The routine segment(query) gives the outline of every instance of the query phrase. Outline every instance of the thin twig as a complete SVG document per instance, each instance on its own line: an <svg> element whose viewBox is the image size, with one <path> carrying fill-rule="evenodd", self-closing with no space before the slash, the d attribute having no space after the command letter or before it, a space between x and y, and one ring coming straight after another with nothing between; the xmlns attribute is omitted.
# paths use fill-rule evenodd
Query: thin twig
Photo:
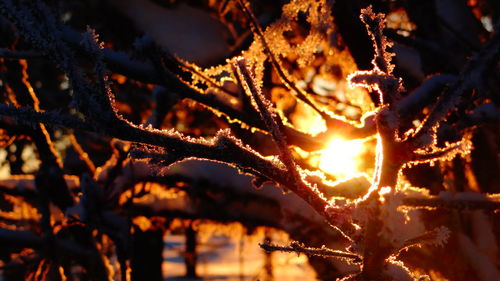
<svg viewBox="0 0 500 281"><path fill-rule="evenodd" d="M269 241L265 241L265 242L258 245L266 251L270 252L275 251L287 252L298 253L303 253L309 256L318 256L326 258L333 258L348 259L355 263L360 263L362 260L362 258L356 254L341 251L337 250L333 250L325 247L317 248L307 247L300 243L296 242L292 242L289 246L285 246L273 245Z"/></svg>
<svg viewBox="0 0 500 281"><path fill-rule="evenodd" d="M191 66L187 63L176 56L172 54L167 50L164 48L158 46L158 48L164 58L170 61L186 71L191 73L191 75L196 76L200 78L212 87L220 91L232 96L237 96L237 94L219 85L211 78L207 76L202 72L195 68Z"/></svg>
<svg viewBox="0 0 500 281"><path fill-rule="evenodd" d="M482 200L466 199L448 199L435 197L431 198L413 198L403 198L403 205L407 207L419 208L430 209L447 209L470 210L476 210L499 211L500 209L500 201L495 201L486 199Z"/></svg>

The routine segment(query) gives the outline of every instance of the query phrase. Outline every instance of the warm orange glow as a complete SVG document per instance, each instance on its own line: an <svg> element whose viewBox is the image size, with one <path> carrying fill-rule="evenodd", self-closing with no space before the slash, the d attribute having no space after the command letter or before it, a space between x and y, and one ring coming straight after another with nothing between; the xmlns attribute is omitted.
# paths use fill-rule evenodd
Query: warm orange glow
<svg viewBox="0 0 500 281"><path fill-rule="evenodd" d="M345 140L337 138L331 140L326 149L322 153L320 160L319 168L328 173L340 177L350 177L361 171L359 170L360 156L364 150L363 140Z"/></svg>

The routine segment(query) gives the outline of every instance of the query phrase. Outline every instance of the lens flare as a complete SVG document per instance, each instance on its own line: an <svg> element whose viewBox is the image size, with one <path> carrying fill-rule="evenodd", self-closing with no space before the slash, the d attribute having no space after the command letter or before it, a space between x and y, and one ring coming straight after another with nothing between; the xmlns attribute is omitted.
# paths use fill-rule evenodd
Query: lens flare
<svg viewBox="0 0 500 281"><path fill-rule="evenodd" d="M363 140L354 140L332 139L325 150L321 153L319 168L325 172L340 177L350 177L360 172L360 157L364 150Z"/></svg>

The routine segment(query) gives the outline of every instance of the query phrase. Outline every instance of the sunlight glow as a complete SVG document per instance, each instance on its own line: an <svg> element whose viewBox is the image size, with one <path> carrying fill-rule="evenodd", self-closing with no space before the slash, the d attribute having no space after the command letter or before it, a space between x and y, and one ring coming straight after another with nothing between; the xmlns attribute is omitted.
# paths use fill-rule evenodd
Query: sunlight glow
<svg viewBox="0 0 500 281"><path fill-rule="evenodd" d="M359 168L361 159L360 157L364 150L363 140L345 140L336 138L331 140L326 149L322 153L320 160L319 168L325 172L340 177L350 177L360 172Z"/></svg>

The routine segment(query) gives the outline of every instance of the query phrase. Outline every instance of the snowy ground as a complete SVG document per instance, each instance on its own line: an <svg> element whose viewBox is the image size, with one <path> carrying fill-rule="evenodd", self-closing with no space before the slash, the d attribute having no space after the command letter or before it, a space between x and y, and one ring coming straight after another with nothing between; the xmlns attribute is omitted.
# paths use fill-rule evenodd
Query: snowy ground
<svg viewBox="0 0 500 281"><path fill-rule="evenodd" d="M265 261L265 255L258 245L259 241L244 239L243 243L221 235L212 237L207 242L200 242L198 250L198 260L197 273L205 280L217 281L219 280L230 281L237 280L242 281L259 280L263 281L268 280L293 281L297 280L316 280L314 271L307 262L307 258L301 255L281 253L274 253L272 256L272 271L273 277L269 278L264 267ZM182 257L182 252L184 248L184 236L178 235L169 235L166 239L166 246L164 250L164 257L163 270L165 278L169 281L176 280L189 280L185 278L181 278L185 273L184 263Z"/></svg>

